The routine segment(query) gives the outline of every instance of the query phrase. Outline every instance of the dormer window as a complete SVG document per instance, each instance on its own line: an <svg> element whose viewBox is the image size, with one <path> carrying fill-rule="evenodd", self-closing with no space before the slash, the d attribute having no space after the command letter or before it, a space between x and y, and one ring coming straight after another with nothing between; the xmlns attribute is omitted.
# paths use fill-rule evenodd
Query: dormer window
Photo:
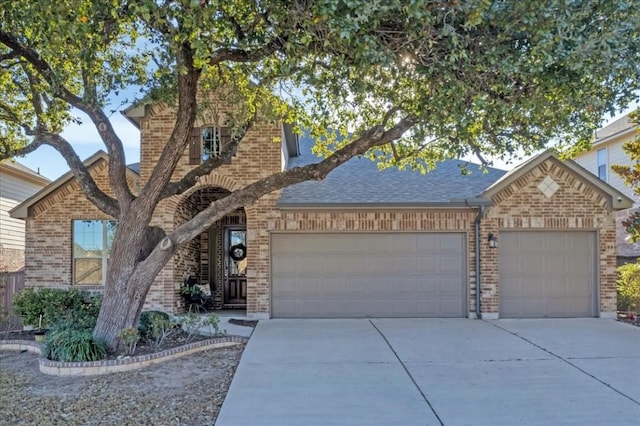
<svg viewBox="0 0 640 426"><path fill-rule="evenodd" d="M189 164L194 165L198 165L205 161L219 156L224 148L231 140L231 136L228 127L206 126L201 127L196 127L193 129L190 146L189 160Z"/></svg>

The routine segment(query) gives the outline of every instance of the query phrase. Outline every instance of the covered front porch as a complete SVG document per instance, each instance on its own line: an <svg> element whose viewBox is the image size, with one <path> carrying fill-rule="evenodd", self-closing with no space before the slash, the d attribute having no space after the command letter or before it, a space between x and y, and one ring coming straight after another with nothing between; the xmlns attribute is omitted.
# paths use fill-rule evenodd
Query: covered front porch
<svg viewBox="0 0 640 426"><path fill-rule="evenodd" d="M248 261L247 222L244 207L225 216L197 237L179 249L174 256L174 281L180 285L174 308L176 312L189 310L203 312L229 310L242 315L246 314L247 300L247 265ZM200 188L184 199L176 208L174 219L176 227L190 219L210 205L214 201L230 194L226 189L211 186Z"/></svg>

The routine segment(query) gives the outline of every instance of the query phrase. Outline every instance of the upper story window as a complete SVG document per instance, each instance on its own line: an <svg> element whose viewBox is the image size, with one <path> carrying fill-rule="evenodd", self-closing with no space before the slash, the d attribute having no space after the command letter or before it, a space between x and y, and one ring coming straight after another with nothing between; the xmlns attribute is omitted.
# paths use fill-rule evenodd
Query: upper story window
<svg viewBox="0 0 640 426"><path fill-rule="evenodd" d="M597 151L597 162L598 178L606 182L607 180L607 153L606 148L602 148Z"/></svg>
<svg viewBox="0 0 640 426"><path fill-rule="evenodd" d="M205 126L203 127L195 127L192 134L190 146L189 159L189 164L196 165L213 158L218 157L224 148L231 140L231 136L228 127Z"/></svg>
<svg viewBox="0 0 640 426"><path fill-rule="evenodd" d="M114 239L116 228L116 222L107 220L74 220L72 225L73 243L73 283L84 285L101 285L105 283L113 239Z"/></svg>

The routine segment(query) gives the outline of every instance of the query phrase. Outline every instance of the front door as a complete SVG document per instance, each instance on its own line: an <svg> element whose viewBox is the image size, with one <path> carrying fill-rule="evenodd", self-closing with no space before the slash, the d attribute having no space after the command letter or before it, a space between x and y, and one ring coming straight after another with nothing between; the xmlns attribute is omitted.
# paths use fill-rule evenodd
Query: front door
<svg viewBox="0 0 640 426"><path fill-rule="evenodd" d="M224 227L223 265L224 281L223 295L224 299L224 307L231 308L237 307L242 308L246 307L247 289L246 272L247 266L246 227Z"/></svg>

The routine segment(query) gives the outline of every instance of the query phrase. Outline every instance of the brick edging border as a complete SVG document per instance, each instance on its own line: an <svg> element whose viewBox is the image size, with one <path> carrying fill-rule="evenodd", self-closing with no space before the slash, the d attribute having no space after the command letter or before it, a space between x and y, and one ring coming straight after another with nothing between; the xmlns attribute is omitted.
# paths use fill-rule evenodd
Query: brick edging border
<svg viewBox="0 0 640 426"><path fill-rule="evenodd" d="M63 362L53 361L43 358L39 358L39 368L42 373L57 376L88 376L135 370L155 364L171 360L210 349L233 346L247 342L248 338L236 336L223 337L204 340L169 349L156 353L112 360L107 360L83 362ZM0 340L0 350L26 351L41 355L41 345L33 341L23 340Z"/></svg>

